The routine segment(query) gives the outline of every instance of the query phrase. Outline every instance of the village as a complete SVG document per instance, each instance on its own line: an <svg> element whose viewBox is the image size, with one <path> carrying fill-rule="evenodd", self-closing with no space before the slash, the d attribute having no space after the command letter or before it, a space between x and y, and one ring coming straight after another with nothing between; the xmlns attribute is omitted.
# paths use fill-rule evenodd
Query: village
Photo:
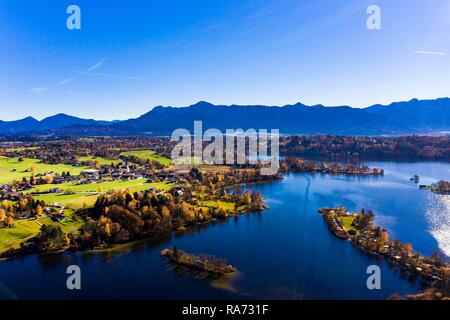
<svg viewBox="0 0 450 320"><path fill-rule="evenodd" d="M257 197L249 198L243 206L235 204L245 195L233 196L225 191L227 187L252 182L281 179L281 175L267 176L260 175L255 166L219 166L180 164L175 166L167 156L171 146L169 139L151 138L119 138L115 139L99 138L80 138L48 142L16 143L6 143L0 146L0 227L0 238L5 239L0 246L0 256L4 252L14 252L38 235L43 226L53 226L59 228L75 242L82 227L93 219L88 212L98 203L99 198L121 192L139 198L138 194L159 196L169 194L192 208L195 215L187 220L197 223L203 223L214 217L225 217L250 210L263 210L262 199ZM179 221L173 224L174 229L184 228L185 223Z"/></svg>

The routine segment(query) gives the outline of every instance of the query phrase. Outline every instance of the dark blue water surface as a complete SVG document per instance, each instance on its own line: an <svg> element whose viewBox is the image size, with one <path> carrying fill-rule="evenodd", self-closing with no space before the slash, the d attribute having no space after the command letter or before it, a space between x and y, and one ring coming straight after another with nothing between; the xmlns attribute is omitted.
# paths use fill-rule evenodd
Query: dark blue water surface
<svg viewBox="0 0 450 320"><path fill-rule="evenodd" d="M368 163L385 169L385 177L354 177L301 174L288 174L283 181L248 186L262 192L270 209L264 212L245 215L239 217L157 241L145 241L106 252L90 252L44 256L31 256L16 260L0 262L0 299L68 299L72 298L127 299L222 299L230 298L257 299L384 299L393 293L407 294L420 291L420 283L410 279L384 261L367 255L349 242L337 239L329 231L317 211L319 207L344 205L351 210L363 208L373 210L377 217L376 221L401 241L412 243L415 249L427 255L438 248L450 256L450 196L440 195L424 190L418 190L418 186L408 179L414 174L419 174L422 183L431 183L441 179L450 180L450 165L438 163ZM160 250L173 245L191 253L207 253L222 257L239 269L239 273L230 280L216 281L182 270L175 270L159 256ZM72 264L80 265L82 275L82 290L74 292L66 288L66 267ZM366 268L377 263L381 269L381 290L368 290Z"/></svg>

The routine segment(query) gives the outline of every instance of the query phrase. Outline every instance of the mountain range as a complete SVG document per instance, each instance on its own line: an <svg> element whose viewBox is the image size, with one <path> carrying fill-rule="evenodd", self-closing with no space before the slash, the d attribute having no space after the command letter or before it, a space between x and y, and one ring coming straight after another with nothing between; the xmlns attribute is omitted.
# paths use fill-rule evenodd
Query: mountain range
<svg viewBox="0 0 450 320"><path fill-rule="evenodd" d="M167 135L177 128L185 128L192 131L194 121L203 120L203 129L216 128L221 130L242 128L269 129L279 129L282 134L330 134L353 135L382 135L446 133L450 132L450 98L440 98L433 100L421 100L415 99L403 102L396 102L389 105L376 105L362 109L345 106L326 107L322 105L308 106L300 103L282 106L273 106L253 105L249 106L235 105L228 106L222 105L215 105L202 101L187 107L169 107L157 106L147 113L137 118L123 121L100 121L89 119L83 119L63 114L59 114L39 121L31 117L13 121L0 121L0 134L13 134L40 133L75 136L98 135L141 135L145 134L162 135Z"/></svg>
<svg viewBox="0 0 450 320"><path fill-rule="evenodd" d="M61 113L44 119L39 121L32 117L27 117L23 119L19 120L11 121L0 121L0 134L13 134L29 132L32 133L49 131L53 129L57 129L77 125L91 125L96 126L109 125L114 123L114 121L110 122L106 121L99 121L91 119L84 119L75 117Z"/></svg>

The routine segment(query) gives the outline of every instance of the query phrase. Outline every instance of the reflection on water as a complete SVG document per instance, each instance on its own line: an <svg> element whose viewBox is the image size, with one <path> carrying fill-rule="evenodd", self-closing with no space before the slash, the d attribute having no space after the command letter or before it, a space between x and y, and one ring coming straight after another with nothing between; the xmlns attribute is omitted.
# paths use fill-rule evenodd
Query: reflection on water
<svg viewBox="0 0 450 320"><path fill-rule="evenodd" d="M438 242L439 249L443 251L447 256L450 256L450 195L443 195L429 192L429 197L431 198L430 205L427 210L426 215L427 218L430 222L430 227L431 233Z"/></svg>
<svg viewBox="0 0 450 320"><path fill-rule="evenodd" d="M0 299L49 299L91 299L95 298L124 299L262 299L385 299L392 293L407 294L417 292L422 287L420 282L401 272L398 267L363 252L347 241L342 241L333 236L317 211L319 207L344 205L351 210L370 209L376 213L376 222L388 229L392 237L411 243L421 253L428 255L438 248L449 255L450 201L449 196L439 195L426 190L419 190L417 185L408 179L416 173L421 177L421 183L432 183L442 179L450 180L450 165L438 163L368 163L372 167L383 167L386 173L384 177L352 177L315 174L290 174L282 181L249 186L263 194L271 208L262 213L243 215L229 220L191 228L161 239L134 243L103 251L68 253L55 255L33 256L0 263ZM214 279L170 264L159 256L161 250L175 245L188 252L209 254L224 258L240 271L230 278ZM82 272L82 291L73 292L66 289L66 267L72 264L80 265ZM366 268L377 263L382 270L382 290L368 290Z"/></svg>

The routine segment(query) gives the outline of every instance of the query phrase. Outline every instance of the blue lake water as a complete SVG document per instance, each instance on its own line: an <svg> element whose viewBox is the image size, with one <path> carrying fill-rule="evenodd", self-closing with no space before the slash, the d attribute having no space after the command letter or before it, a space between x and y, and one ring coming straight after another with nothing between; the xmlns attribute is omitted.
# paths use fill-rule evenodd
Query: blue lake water
<svg viewBox="0 0 450 320"><path fill-rule="evenodd" d="M385 177L352 177L315 174L288 174L283 181L248 186L262 192L270 209L262 213L244 215L226 222L193 229L188 232L156 241L145 241L107 252L90 252L44 256L31 256L15 260L0 262L0 299L70 299L74 298L123 299L261 299L384 299L393 293L407 294L417 292L421 284L410 279L384 261L365 254L350 243L336 238L330 232L317 211L319 207L343 205L352 210L364 208L376 212L376 222L388 230L391 236L412 244L416 250L428 255L438 248L450 256L450 196L436 194L426 190L419 190L417 185L408 179L414 174L418 174L423 184L433 183L440 179L450 180L450 164L436 163L367 163L385 169ZM224 258L240 270L237 275L225 281L216 281L182 270L176 270L159 256L161 249L174 245L188 252L212 254ZM66 267L73 264L79 265L82 273L82 291L69 291L66 287ZM381 290L368 290L366 268L374 263L381 267Z"/></svg>

